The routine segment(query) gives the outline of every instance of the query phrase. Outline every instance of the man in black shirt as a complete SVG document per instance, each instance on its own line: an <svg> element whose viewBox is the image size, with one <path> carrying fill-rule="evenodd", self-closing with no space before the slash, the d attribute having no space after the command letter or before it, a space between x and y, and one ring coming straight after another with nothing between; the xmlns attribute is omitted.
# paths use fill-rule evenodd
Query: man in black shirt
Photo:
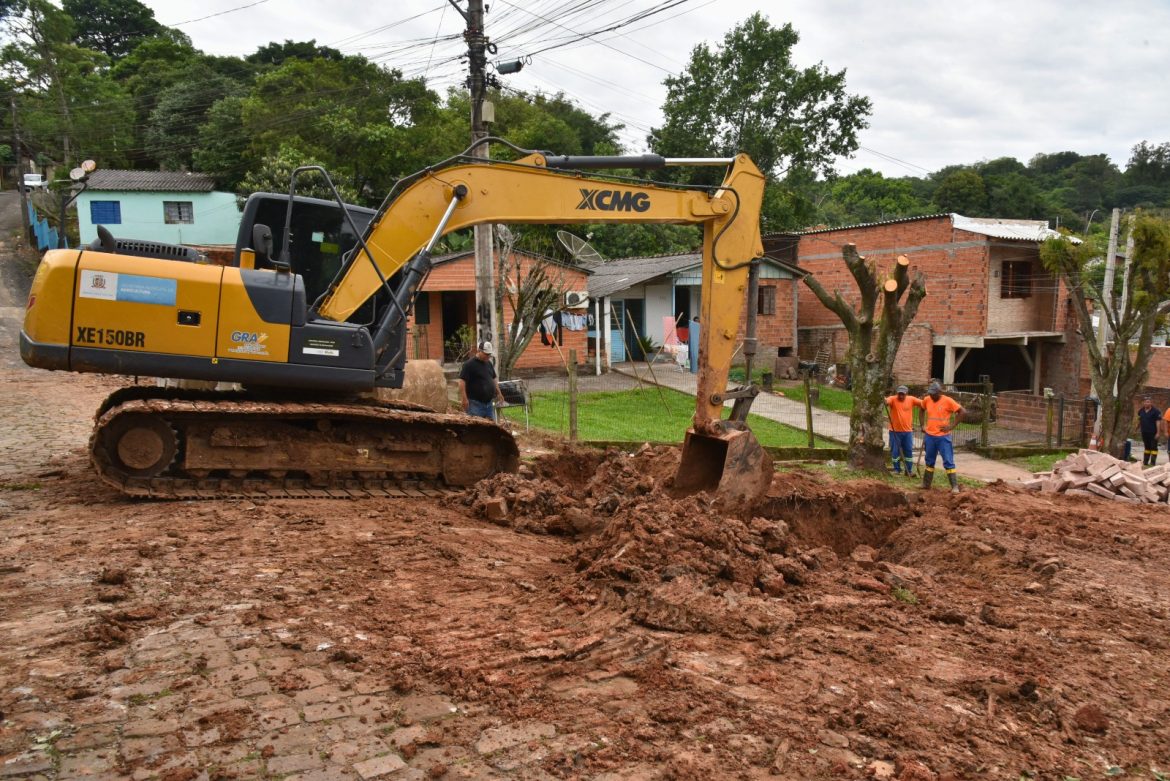
<svg viewBox="0 0 1170 781"><path fill-rule="evenodd" d="M1139 426L1144 445L1143 466L1156 466L1158 454L1158 439L1164 428L1162 411L1154 407L1150 396L1145 396L1142 401L1142 405L1137 412Z"/></svg>
<svg viewBox="0 0 1170 781"><path fill-rule="evenodd" d="M493 344L485 341L480 344L475 355L464 363L459 378L462 407L469 414L495 421L495 408L493 402L497 399L502 402L503 398L498 386L495 370L491 362L494 351Z"/></svg>

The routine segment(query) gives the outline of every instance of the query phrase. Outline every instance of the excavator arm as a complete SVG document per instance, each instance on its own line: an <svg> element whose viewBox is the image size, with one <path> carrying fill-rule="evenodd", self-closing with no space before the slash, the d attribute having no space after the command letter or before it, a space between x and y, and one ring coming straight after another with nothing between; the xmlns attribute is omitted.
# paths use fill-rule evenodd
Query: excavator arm
<svg viewBox="0 0 1170 781"><path fill-rule="evenodd" d="M702 301L696 410L676 483L680 488L713 489L745 499L760 495L771 481L771 460L741 423L720 420L724 401L735 396L725 390L739 332L752 263L763 255L759 224L765 178L746 154L719 160L671 160L655 156L631 158L556 157L533 152L511 163L463 156L415 175L387 198L365 237L317 306L318 317L340 321L349 317L397 272L406 269L406 284L418 287L429 270L429 250L441 235L481 223L661 223L702 225ZM726 165L727 173L718 188L696 188L587 175L581 169L658 167L672 165ZM740 392L749 404L753 389ZM741 404L739 418L746 417L746 405Z"/></svg>

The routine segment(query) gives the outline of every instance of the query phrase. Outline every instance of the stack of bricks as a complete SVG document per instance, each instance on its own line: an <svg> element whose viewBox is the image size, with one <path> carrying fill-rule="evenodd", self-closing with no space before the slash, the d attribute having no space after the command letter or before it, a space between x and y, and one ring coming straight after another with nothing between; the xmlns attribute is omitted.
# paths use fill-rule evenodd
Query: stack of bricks
<svg viewBox="0 0 1170 781"><path fill-rule="evenodd" d="M1104 453L1087 450L1080 450L1053 465L1053 471L1037 473L1032 480L1023 482L1026 488L1047 493L1063 493L1069 496L1096 496L1112 500L1134 503L1166 503L1170 490L1170 464L1144 469L1139 463L1122 461Z"/></svg>

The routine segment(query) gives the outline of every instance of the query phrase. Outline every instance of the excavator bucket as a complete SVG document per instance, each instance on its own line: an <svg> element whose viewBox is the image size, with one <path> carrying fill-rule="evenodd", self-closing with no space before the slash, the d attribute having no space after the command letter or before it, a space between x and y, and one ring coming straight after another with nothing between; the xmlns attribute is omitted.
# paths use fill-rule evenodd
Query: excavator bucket
<svg viewBox="0 0 1170 781"><path fill-rule="evenodd" d="M686 434L680 463L675 479L675 489L689 493L706 491L737 502L749 503L764 498L771 484L773 475L773 462L770 454L762 448L750 430L728 430L717 435L698 433L692 427Z"/></svg>

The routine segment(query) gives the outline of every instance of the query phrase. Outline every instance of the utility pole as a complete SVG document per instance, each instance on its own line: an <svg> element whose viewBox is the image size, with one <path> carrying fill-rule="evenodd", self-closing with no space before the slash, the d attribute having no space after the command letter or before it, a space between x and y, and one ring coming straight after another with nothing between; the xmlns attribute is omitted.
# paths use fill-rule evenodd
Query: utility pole
<svg viewBox="0 0 1170 781"><path fill-rule="evenodd" d="M464 36L468 46L469 72L468 83L471 107L471 141L473 145L488 135L483 112L487 83L486 66L489 43L484 31L484 0L468 0L466 13L454 0L448 0L464 17L466 24ZM496 319L495 282L491 225L474 225L476 313L477 342L489 341L496 342L494 335ZM489 155L487 143L475 147L472 156L486 159Z"/></svg>
<svg viewBox="0 0 1170 781"><path fill-rule="evenodd" d="M23 155L18 123L15 97L10 95L10 103L13 125L13 148L16 164L15 176L21 203L21 211L23 230L23 240L28 242L30 233L30 223L27 204L27 194L23 182Z"/></svg>
<svg viewBox="0 0 1170 781"><path fill-rule="evenodd" d="M1101 293L1102 309L1096 332L1098 352L1104 355L1109 335L1109 327L1107 313L1115 312L1113 291L1116 266L1116 256L1120 214L1120 208L1113 208L1106 261L1105 279ZM1090 445L1091 449L1096 449L1101 437L1102 388L1095 388L1098 404Z"/></svg>

